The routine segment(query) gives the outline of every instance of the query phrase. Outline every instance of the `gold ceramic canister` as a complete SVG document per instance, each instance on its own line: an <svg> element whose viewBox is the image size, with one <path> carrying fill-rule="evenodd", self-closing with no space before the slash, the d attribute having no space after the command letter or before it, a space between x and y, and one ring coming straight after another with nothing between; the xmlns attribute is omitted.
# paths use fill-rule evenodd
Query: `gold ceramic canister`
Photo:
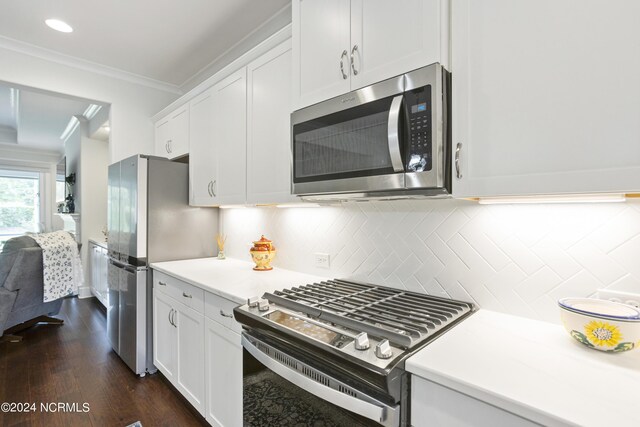
<svg viewBox="0 0 640 427"><path fill-rule="evenodd" d="M275 257L276 253L275 247L273 246L272 241L266 238L263 234L259 240L253 242L253 246L250 250L251 257L256 265L252 270L259 271L267 271L272 270L271 263Z"/></svg>

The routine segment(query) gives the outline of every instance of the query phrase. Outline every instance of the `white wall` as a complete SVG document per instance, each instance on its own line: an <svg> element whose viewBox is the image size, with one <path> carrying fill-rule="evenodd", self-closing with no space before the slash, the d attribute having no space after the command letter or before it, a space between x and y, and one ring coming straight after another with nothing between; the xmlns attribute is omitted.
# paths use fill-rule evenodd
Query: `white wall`
<svg viewBox="0 0 640 427"><path fill-rule="evenodd" d="M351 202L339 207L278 209L274 208L221 209L221 230L227 235L226 256L250 261L249 244L264 234L273 241L278 251L274 265L330 278L353 277L379 284L475 302L485 308L559 323L556 300L564 296L590 296L600 287L640 293L640 200L609 204L549 205L484 205L462 200ZM317 252L329 253L331 263L330 270L315 268L313 254Z"/></svg>
<svg viewBox="0 0 640 427"><path fill-rule="evenodd" d="M89 265L89 239L104 240L103 230L107 224L107 189L109 156L108 147L108 142L94 139L88 137L89 123L82 120L76 129L65 142L65 153L67 165L67 176L71 173L76 172L76 183L72 190L76 207L75 212L80 214L80 235L82 246L80 254L82 258L85 278L85 285L89 287L91 275Z"/></svg>
<svg viewBox="0 0 640 427"><path fill-rule="evenodd" d="M0 48L0 80L13 83L99 101L111 104L111 143L109 147L110 163L138 153L145 153L149 154L153 152L154 129L150 117L174 100L178 95L111 77L83 70L4 48Z"/></svg>
<svg viewBox="0 0 640 427"><path fill-rule="evenodd" d="M81 152L81 148L83 136L82 133L85 125L81 123L65 142L65 147L64 152L66 164L66 177L74 173L76 174L76 184L70 188L66 183L66 191L71 193L74 196L75 212L80 212L81 210L82 199L81 194L81 184L79 178L80 172Z"/></svg>

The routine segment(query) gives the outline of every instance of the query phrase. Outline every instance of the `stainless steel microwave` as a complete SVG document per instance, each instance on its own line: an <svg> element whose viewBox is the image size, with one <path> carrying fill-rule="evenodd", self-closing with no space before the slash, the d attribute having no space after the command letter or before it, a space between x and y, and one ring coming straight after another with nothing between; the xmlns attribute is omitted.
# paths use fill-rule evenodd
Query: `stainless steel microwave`
<svg viewBox="0 0 640 427"><path fill-rule="evenodd" d="M451 148L449 124L450 74L439 64L434 64L296 111L291 115L292 133L292 193L308 199L395 198L449 195L451 191L450 154Z"/></svg>

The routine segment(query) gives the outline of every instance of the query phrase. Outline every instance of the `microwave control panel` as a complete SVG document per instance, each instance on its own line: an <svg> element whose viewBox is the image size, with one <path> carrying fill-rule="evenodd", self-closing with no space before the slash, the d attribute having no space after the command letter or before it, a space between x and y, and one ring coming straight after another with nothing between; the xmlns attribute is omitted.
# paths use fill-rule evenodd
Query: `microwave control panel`
<svg viewBox="0 0 640 427"><path fill-rule="evenodd" d="M431 92L431 86L426 86L405 93L406 110L409 135L408 136L409 145L406 154L407 158L406 163L407 172L420 172L432 170L432 115Z"/></svg>

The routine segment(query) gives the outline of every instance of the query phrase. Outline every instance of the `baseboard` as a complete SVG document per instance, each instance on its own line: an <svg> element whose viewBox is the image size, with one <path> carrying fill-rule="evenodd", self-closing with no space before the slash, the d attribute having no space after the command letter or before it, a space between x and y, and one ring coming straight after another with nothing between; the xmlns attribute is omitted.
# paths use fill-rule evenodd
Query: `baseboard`
<svg viewBox="0 0 640 427"><path fill-rule="evenodd" d="M93 296L91 292L91 290L89 286L78 287L78 298L82 299L87 298L89 298Z"/></svg>

